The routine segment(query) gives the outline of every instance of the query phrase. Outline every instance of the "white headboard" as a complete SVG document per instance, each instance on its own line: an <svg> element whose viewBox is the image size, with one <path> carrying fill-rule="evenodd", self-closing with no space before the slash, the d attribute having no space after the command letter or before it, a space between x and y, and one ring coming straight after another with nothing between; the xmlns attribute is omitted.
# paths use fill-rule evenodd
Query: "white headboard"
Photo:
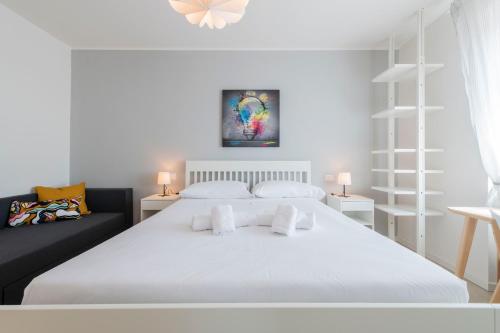
<svg viewBox="0 0 500 333"><path fill-rule="evenodd" d="M247 183L250 189L256 184L261 181L280 180L288 180L301 182L311 184L311 161L186 161L185 186L200 182L209 181L239 181Z"/></svg>

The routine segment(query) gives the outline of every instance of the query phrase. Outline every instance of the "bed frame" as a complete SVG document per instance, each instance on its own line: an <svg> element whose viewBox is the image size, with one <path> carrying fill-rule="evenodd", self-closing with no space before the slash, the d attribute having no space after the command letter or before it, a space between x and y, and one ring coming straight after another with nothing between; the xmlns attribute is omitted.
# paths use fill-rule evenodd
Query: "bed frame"
<svg viewBox="0 0 500 333"><path fill-rule="evenodd" d="M301 304L185 304L139 305L11 306L0 306L0 331L12 333L82 333L95 332L118 333L135 333L139 332L208 333L305 333L358 333L362 332L373 333L448 333L500 333L500 306L490 304L472 305L430 304Z"/></svg>
<svg viewBox="0 0 500 333"><path fill-rule="evenodd" d="M307 183L311 182L311 161L215 161L186 161L185 184L187 186L195 183L209 181L238 181L245 182L250 189L256 184L261 181L284 180L297 181Z"/></svg>
<svg viewBox="0 0 500 333"><path fill-rule="evenodd" d="M478 333L500 333L500 305L488 304L475 305L471 304L351 304L329 303L318 304L300 303L287 303L241 304L175 304L143 305L139 304L119 305L65 305L33 306L0 306L0 332L74 333L101 332L113 333L158 332L193 333L240 333L269 332L298 333L335 332L350 333L367 332L372 333L431 332ZM250 188L260 181L269 180L293 180L307 183L311 182L311 163L306 161L186 161L186 185L209 180L236 180L246 182Z"/></svg>

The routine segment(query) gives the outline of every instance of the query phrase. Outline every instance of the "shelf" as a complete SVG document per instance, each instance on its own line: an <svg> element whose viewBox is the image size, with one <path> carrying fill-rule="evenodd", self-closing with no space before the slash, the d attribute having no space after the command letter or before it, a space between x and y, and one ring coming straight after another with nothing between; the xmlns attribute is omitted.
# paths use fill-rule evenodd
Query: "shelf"
<svg viewBox="0 0 500 333"><path fill-rule="evenodd" d="M395 169L394 172L396 174L416 174L416 170L408 169ZM442 170L424 170L424 173L427 174L441 174L445 172ZM388 169L372 169L372 172L385 173L389 173L390 170Z"/></svg>
<svg viewBox="0 0 500 333"><path fill-rule="evenodd" d="M395 169L394 172L396 174L415 174L416 172L416 170L402 169ZM372 172L383 173L389 173L389 169L372 169Z"/></svg>
<svg viewBox="0 0 500 333"><path fill-rule="evenodd" d="M409 217L416 216L416 207L408 205L375 205L375 208L388 214L394 216ZM430 217L437 216L444 216L444 213L436 210L430 209L426 209L426 213L425 215Z"/></svg>
<svg viewBox="0 0 500 333"><path fill-rule="evenodd" d="M400 149L395 149L394 152L395 154L402 153L416 153L417 150L416 149L408 148L398 148ZM444 152L444 149L437 149L431 148L433 149L424 149L424 152L429 153L440 153ZM389 150L374 150L373 149L372 154L376 155L377 154L388 154L389 152Z"/></svg>
<svg viewBox="0 0 500 333"><path fill-rule="evenodd" d="M384 192L397 195L416 195L417 193L416 189L412 188L398 187L389 187L373 186L372 189L377 191ZM443 195L444 193L440 191L432 190L426 190L426 195Z"/></svg>
<svg viewBox="0 0 500 333"><path fill-rule="evenodd" d="M372 115L372 119L379 119L400 118L407 118L411 117L416 116L417 112L417 106L398 106L393 109L389 109L376 113ZM427 114L442 110L444 110L444 106L428 106L425 108L426 114Z"/></svg>
<svg viewBox="0 0 500 333"><path fill-rule="evenodd" d="M377 83L386 83L399 82L413 79L417 77L418 67L416 64L397 64L380 74L371 81ZM425 68L426 76L444 67L444 64L426 64Z"/></svg>
<svg viewBox="0 0 500 333"><path fill-rule="evenodd" d="M355 217L349 216L348 217L365 226L373 226L373 223L369 221L367 221L359 217Z"/></svg>

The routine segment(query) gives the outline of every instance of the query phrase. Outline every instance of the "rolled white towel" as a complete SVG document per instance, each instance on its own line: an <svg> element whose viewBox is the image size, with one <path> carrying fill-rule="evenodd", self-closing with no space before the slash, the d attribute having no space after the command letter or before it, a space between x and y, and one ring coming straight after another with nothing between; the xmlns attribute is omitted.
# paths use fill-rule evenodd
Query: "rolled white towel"
<svg viewBox="0 0 500 333"><path fill-rule="evenodd" d="M316 223L316 216L314 212L305 212L299 211L297 218L296 229L300 229L311 230L313 229ZM258 214L256 218L256 225L261 226L271 226L274 218L274 214Z"/></svg>
<svg viewBox="0 0 500 333"><path fill-rule="evenodd" d="M316 221L316 214L313 212L299 212L297 219L297 223L296 228L299 229L311 230L315 227Z"/></svg>
<svg viewBox="0 0 500 333"><path fill-rule="evenodd" d="M274 218L274 214L258 214L256 217L256 225L259 226L266 226L270 227L272 226L272 222Z"/></svg>
<svg viewBox="0 0 500 333"><path fill-rule="evenodd" d="M209 215L194 215L192 219L192 230L195 231L200 231L211 230L212 228L211 216Z"/></svg>
<svg viewBox="0 0 500 333"><path fill-rule="evenodd" d="M219 205L212 208L211 215L212 230L215 235L222 235L226 233L233 232L237 229L236 228L233 210L231 205Z"/></svg>
<svg viewBox="0 0 500 333"><path fill-rule="evenodd" d="M211 215L194 215L192 219L192 231L201 231L212 230L212 220ZM242 212L237 212L232 214L234 214L235 225L238 229L238 227L245 227L249 226L256 225L256 219L257 215L252 213Z"/></svg>
<svg viewBox="0 0 500 333"><path fill-rule="evenodd" d="M272 223L272 230L273 232L290 236L294 233L296 227L298 211L296 207L292 205L286 204L284 205L279 205L277 209L274 217Z"/></svg>
<svg viewBox="0 0 500 333"><path fill-rule="evenodd" d="M257 215L255 213L249 212L235 212L234 214L236 227L242 227L255 226L256 224Z"/></svg>

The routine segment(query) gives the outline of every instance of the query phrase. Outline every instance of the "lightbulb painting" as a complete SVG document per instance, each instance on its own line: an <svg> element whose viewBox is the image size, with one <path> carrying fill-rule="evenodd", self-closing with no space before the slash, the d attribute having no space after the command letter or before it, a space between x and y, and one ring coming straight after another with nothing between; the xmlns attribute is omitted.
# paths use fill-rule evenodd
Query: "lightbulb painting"
<svg viewBox="0 0 500 333"><path fill-rule="evenodd" d="M223 106L222 129L223 143L223 147L279 147L279 90L223 90L223 96L222 100Z"/></svg>

